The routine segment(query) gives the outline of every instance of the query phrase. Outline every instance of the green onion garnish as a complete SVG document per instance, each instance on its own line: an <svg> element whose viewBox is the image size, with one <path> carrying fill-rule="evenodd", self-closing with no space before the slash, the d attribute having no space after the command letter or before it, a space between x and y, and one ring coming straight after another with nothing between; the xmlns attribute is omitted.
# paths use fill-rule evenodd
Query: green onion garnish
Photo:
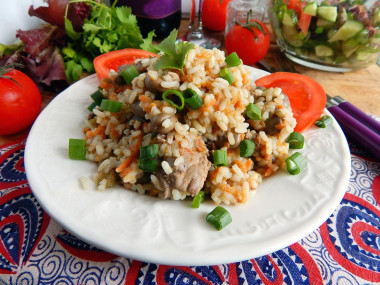
<svg viewBox="0 0 380 285"><path fill-rule="evenodd" d="M288 173L295 175L299 174L307 165L307 161L305 157L300 153L299 152L295 152L295 153L286 159L285 161Z"/></svg>
<svg viewBox="0 0 380 285"><path fill-rule="evenodd" d="M223 228L225 227L232 222L232 218L229 212L224 208L220 206L217 206L216 208L209 213L206 217L207 222L209 222L211 224L219 231Z"/></svg>
<svg viewBox="0 0 380 285"><path fill-rule="evenodd" d="M251 157L255 150L255 144L252 140L244 139L240 144L240 156L243 157Z"/></svg>
<svg viewBox="0 0 380 285"><path fill-rule="evenodd" d="M92 112L94 108L98 106L99 105L95 102L93 102L86 108L91 112Z"/></svg>
<svg viewBox="0 0 380 285"><path fill-rule="evenodd" d="M122 71L121 74L121 75L127 84L130 85L132 83L133 79L139 75L139 73L137 69L134 65L132 65Z"/></svg>
<svg viewBox="0 0 380 285"><path fill-rule="evenodd" d="M178 109L178 110L182 110L183 109L185 104L185 100L182 94L182 93L177 90L173 89L169 89L165 91L162 96L163 100L167 102L171 105Z"/></svg>
<svg viewBox="0 0 380 285"><path fill-rule="evenodd" d="M292 132L289 136L286 141L289 145L289 148L292 149L302 149L304 145L304 137L301 133L297 132Z"/></svg>
<svg viewBox="0 0 380 285"><path fill-rule="evenodd" d="M234 83L235 79L232 74L230 70L226 67L224 68L220 71L219 76L224 79L227 80L230 85Z"/></svg>
<svg viewBox="0 0 380 285"><path fill-rule="evenodd" d="M189 88L182 92L185 102L185 103L189 108L194 110L198 109L203 106L203 101L201 97L192 89Z"/></svg>
<svg viewBox="0 0 380 285"><path fill-rule="evenodd" d="M229 54L225 59L226 62L228 67L234 67L240 65L242 62L238 56L236 52L232 52L234 53Z"/></svg>
<svg viewBox="0 0 380 285"><path fill-rule="evenodd" d="M195 208L199 208L201 203L204 201L205 197L205 192L203 191L199 191L197 195L195 196L194 197L192 203L192 207Z"/></svg>
<svg viewBox="0 0 380 285"><path fill-rule="evenodd" d="M331 117L327 115L325 115L315 122L315 125L321 128L325 128L333 122L331 121L333 121Z"/></svg>
<svg viewBox="0 0 380 285"><path fill-rule="evenodd" d="M106 98L100 90L98 90L96 91L89 96L93 99L92 100L97 104L95 105L99 106L104 98L105 100Z"/></svg>
<svg viewBox="0 0 380 285"><path fill-rule="evenodd" d="M227 151L223 150L215 150L213 153L213 160L214 164L216 167L223 166L228 166Z"/></svg>
<svg viewBox="0 0 380 285"><path fill-rule="evenodd" d="M149 159L154 158L158 156L158 144L151 144L153 145L149 145L140 147L140 159Z"/></svg>
<svg viewBox="0 0 380 285"><path fill-rule="evenodd" d="M322 34L324 30L323 27L318 27L315 29L315 33L318 34Z"/></svg>
<svg viewBox="0 0 380 285"><path fill-rule="evenodd" d="M85 160L86 158L86 143L84 139L78 139L70 138L69 141L69 158L75 160Z"/></svg>
<svg viewBox="0 0 380 285"><path fill-rule="evenodd" d="M157 160L155 159L140 159L138 164L138 168L144 171L145 172L154 172L156 170L157 164Z"/></svg>
<svg viewBox="0 0 380 285"><path fill-rule="evenodd" d="M109 111L113 113L116 113L120 111L121 109L122 104L121 102L105 99L103 99L100 105L100 108L105 111Z"/></svg>
<svg viewBox="0 0 380 285"><path fill-rule="evenodd" d="M261 112L260 108L256 105L252 103L249 103L246 108L246 112L247 116L251 119L257 120L261 119Z"/></svg>

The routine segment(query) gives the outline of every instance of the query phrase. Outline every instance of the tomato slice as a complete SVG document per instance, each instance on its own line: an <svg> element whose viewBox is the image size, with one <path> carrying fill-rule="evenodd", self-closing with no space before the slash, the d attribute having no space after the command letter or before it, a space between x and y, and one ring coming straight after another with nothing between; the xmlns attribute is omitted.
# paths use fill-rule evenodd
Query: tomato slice
<svg viewBox="0 0 380 285"><path fill-rule="evenodd" d="M124 64L129 64L133 63L136 59L143 58L154 57L157 55L151 52L139 49L134 49L129 48L125 49L112 51L98 56L93 60L95 71L100 81L103 78L107 77L111 69L117 70L118 67Z"/></svg>
<svg viewBox="0 0 380 285"><path fill-rule="evenodd" d="M262 86L266 88L274 87L278 87L282 88L282 92L288 96L293 113L297 123L294 131L302 132L317 121L323 112L326 104L326 94L322 86L312 78L297 73L281 72L276 72L260 78L255 81L256 86Z"/></svg>
<svg viewBox="0 0 380 285"><path fill-rule="evenodd" d="M312 16L308 14L302 12L300 16L297 24L300 29L305 36L307 33L311 22Z"/></svg>
<svg viewBox="0 0 380 285"><path fill-rule="evenodd" d="M288 9L292 9L296 11L299 15L302 12L303 6L307 4L306 3L304 4L303 1L299 0L289 0L288 3L287 7Z"/></svg>

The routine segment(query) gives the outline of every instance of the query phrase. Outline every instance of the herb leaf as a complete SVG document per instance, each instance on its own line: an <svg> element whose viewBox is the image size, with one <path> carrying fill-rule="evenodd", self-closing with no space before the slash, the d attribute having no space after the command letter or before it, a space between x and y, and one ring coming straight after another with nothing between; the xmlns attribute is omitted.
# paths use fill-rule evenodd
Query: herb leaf
<svg viewBox="0 0 380 285"><path fill-rule="evenodd" d="M155 65L155 69L179 69L183 74L183 68L187 54L194 46L194 44L187 42L181 41L177 43L176 42L177 35L178 31L174 29L167 38L163 40L160 44L156 45L155 48L164 53L157 61Z"/></svg>

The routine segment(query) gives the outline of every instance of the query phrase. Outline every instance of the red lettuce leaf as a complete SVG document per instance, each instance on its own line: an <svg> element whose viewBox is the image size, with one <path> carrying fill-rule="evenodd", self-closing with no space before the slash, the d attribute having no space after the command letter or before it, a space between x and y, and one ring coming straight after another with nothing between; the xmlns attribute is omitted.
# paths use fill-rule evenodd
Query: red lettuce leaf
<svg viewBox="0 0 380 285"><path fill-rule="evenodd" d="M64 19L66 8L70 0L47 0L48 6L46 7L42 6L35 9L33 6L30 6L29 11L29 16L35 16L53 25L55 25L64 30L65 26L64 23ZM83 25L84 21L90 14L91 10L91 6L83 2L70 4L68 9L67 18L71 21L73 26L76 31L80 31Z"/></svg>
<svg viewBox="0 0 380 285"><path fill-rule="evenodd" d="M24 44L24 48L25 52L29 53L32 58L37 57L40 52L50 45L52 39L56 33L57 27L50 25L45 25L42 27L37 29L25 31L19 30L17 31L16 35Z"/></svg>

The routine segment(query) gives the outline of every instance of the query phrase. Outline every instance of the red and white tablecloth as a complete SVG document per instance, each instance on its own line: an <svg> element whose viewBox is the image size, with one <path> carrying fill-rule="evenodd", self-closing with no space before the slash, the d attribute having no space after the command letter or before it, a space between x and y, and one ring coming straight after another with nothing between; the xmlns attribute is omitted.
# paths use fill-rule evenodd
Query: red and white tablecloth
<svg viewBox="0 0 380 285"><path fill-rule="evenodd" d="M116 256L98 249L82 241L63 229L60 225L49 217L40 206L29 187L23 164L25 140L16 141L0 146L0 284L163 284L373 284L380 283L380 163L372 160L363 150L351 144L351 173L349 186L341 203L324 224L295 244L265 256L235 263L211 266L191 267L163 266Z"/></svg>

